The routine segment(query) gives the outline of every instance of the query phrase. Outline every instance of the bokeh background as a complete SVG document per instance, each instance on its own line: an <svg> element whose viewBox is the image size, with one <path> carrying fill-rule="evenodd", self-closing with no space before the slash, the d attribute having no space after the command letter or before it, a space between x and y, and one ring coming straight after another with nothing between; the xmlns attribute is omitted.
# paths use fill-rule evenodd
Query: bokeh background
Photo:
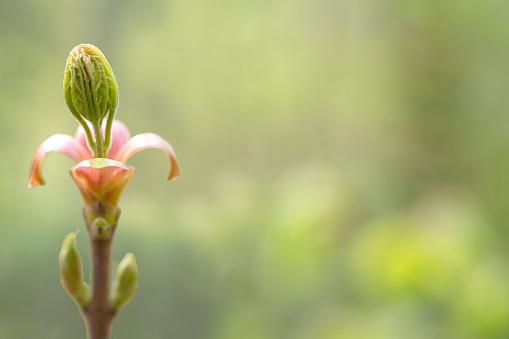
<svg viewBox="0 0 509 339"><path fill-rule="evenodd" d="M509 207L509 92L509 2L497 0L387 1L294 0L290 1L220 0L75 1L3 0L0 5L0 338L85 338L85 329L78 310L59 284L57 256L66 233L78 231L78 247L89 275L89 245L81 217L82 200L68 173L73 161L61 155L49 155L44 170L47 186L27 190L28 167L35 147L53 133L74 134L77 124L66 110L62 94L63 71L69 51L78 43L93 43L105 53L118 79L121 103L117 115L135 134L152 131L171 141L182 167L182 179L165 183L168 165L158 149L138 153L127 162L138 170L121 199L122 215L114 246L114 259L117 263L127 251L135 253L140 269L140 289L116 321L113 338L246 339L350 339L509 338Z"/></svg>

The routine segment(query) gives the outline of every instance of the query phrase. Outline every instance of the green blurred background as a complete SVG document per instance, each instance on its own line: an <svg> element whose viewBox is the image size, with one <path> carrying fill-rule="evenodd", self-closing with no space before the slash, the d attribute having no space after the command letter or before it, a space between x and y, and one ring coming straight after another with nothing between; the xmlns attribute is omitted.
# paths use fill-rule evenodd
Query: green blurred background
<svg viewBox="0 0 509 339"><path fill-rule="evenodd" d="M79 229L78 242L88 277L89 247L81 216L82 200L68 173L73 161L61 155L49 155L44 170L48 185L27 190L28 169L34 149L47 137L55 133L74 134L77 124L66 110L62 93L63 70L69 51L79 43L93 43L105 53L119 82L120 106L117 115L136 134L152 130L173 144L182 168L182 179L165 183L168 166L162 153L155 149L137 154L127 162L138 170L121 198L122 215L114 246L114 259L117 263L127 251L135 253L140 269L140 289L116 321L113 338L246 339L348 339L509 338L509 231L509 160L509 95L509 2L498 0L433 1L319 0L80 1L3 0L0 5L0 224L0 338L84 338L85 328L74 302L64 293L59 281L57 257L64 235Z"/></svg>

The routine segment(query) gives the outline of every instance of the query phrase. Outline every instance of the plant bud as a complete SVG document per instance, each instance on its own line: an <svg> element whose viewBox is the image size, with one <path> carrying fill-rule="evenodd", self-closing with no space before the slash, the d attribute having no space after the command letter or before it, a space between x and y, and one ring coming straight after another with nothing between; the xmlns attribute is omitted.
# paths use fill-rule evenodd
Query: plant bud
<svg viewBox="0 0 509 339"><path fill-rule="evenodd" d="M80 117L90 122L94 125L100 125L107 114L111 114L111 120L118 106L118 88L116 80L111 68L102 52L95 46L88 44L80 44L71 51L66 64L64 78L64 95L69 110L77 119L81 123Z"/></svg>
<svg viewBox="0 0 509 339"><path fill-rule="evenodd" d="M94 220L90 226L93 238L99 240L105 240L110 238L112 233L112 228L110 224L102 217L99 217L95 219Z"/></svg>
<svg viewBox="0 0 509 339"><path fill-rule="evenodd" d="M120 263L117 269L115 280L113 284L112 295L112 307L117 310L125 306L134 295L138 287L138 279L139 273L135 257L132 253L127 253Z"/></svg>
<svg viewBox="0 0 509 339"><path fill-rule="evenodd" d="M89 303L90 297L90 289L83 279L83 273L81 257L76 247L76 233L69 233L64 240L59 256L59 265L61 280L63 286L65 290L77 303L83 307Z"/></svg>

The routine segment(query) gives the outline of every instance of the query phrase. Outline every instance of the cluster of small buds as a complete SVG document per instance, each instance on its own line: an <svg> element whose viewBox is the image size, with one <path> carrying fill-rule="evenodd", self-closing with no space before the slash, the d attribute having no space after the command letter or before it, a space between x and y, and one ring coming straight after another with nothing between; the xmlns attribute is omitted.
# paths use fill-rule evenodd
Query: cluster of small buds
<svg viewBox="0 0 509 339"><path fill-rule="evenodd" d="M59 266L61 281L65 291L70 295L81 308L86 308L91 301L90 286L84 282L82 260L76 245L76 233L69 233L64 239L59 256ZM138 287L138 282L139 272L135 256L128 252L117 267L115 280L112 285L112 289L110 293L110 305L113 310L117 311L127 304L134 295Z"/></svg>

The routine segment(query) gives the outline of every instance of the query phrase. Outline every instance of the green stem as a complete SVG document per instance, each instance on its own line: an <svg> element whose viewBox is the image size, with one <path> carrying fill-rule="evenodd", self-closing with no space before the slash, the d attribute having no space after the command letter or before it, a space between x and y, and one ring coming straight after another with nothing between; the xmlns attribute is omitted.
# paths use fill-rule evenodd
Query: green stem
<svg viewBox="0 0 509 339"><path fill-rule="evenodd" d="M105 132L104 145L106 149L109 149L111 141L111 135L112 123L114 118L115 112L113 112L109 111L108 114L107 122Z"/></svg>
<svg viewBox="0 0 509 339"><path fill-rule="evenodd" d="M95 157L98 158L104 158L106 157L104 145L104 140L102 135L102 131L101 127L99 123L96 123L92 126L94 127L94 131L96 143L96 148Z"/></svg>
<svg viewBox="0 0 509 339"><path fill-rule="evenodd" d="M88 125L82 117L78 114L76 115L74 115L83 128L86 134L88 143L91 149L95 151L96 148L93 136Z"/></svg>

